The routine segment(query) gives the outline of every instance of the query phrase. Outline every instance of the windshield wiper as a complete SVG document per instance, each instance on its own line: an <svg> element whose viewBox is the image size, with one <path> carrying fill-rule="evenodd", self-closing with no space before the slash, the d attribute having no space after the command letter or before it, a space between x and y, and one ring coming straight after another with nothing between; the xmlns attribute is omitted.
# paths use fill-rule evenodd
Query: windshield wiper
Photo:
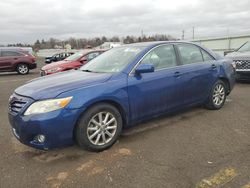
<svg viewBox="0 0 250 188"><path fill-rule="evenodd" d="M81 71L88 72L93 72L93 71L86 69L85 69Z"/></svg>

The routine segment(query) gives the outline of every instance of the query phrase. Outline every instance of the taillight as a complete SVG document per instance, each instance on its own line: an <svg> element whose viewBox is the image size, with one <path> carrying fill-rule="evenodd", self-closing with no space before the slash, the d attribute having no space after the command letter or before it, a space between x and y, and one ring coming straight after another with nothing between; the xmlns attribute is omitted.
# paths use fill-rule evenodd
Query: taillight
<svg viewBox="0 0 250 188"><path fill-rule="evenodd" d="M30 58L33 63L36 61L36 57L32 56L34 55L29 55Z"/></svg>

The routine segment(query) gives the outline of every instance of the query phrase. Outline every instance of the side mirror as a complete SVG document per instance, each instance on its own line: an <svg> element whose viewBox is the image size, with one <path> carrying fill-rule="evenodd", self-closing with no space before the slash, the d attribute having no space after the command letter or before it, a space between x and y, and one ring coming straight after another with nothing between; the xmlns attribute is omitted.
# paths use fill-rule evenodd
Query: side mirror
<svg viewBox="0 0 250 188"><path fill-rule="evenodd" d="M80 61L80 62L84 64L85 63L88 61L87 56L86 58L85 56L81 58Z"/></svg>
<svg viewBox="0 0 250 188"><path fill-rule="evenodd" d="M154 72L154 65L152 64L140 64L137 68L136 66L135 73L138 74L145 73L149 73Z"/></svg>

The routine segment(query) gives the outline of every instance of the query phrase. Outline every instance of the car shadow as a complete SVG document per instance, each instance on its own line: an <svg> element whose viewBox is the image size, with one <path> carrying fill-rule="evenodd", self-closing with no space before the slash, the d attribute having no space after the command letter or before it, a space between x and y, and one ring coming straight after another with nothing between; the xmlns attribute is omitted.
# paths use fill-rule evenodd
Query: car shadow
<svg viewBox="0 0 250 188"><path fill-rule="evenodd" d="M237 80L236 83L243 84L250 84L250 80Z"/></svg>
<svg viewBox="0 0 250 188"><path fill-rule="evenodd" d="M121 138L125 140L128 138L131 139L131 137L136 136L142 133L150 132L154 130L156 130L170 126L173 126L179 122L185 120L187 120L195 116L198 116L203 114L207 112L207 110L201 107L193 107L189 108L177 111L159 116L160 117L157 117L145 122L142 122L126 129L124 129L122 134Z"/></svg>
<svg viewBox="0 0 250 188"><path fill-rule="evenodd" d="M23 75L21 75L16 72L0 72L0 77L13 76L19 76L17 75L22 76L37 75L40 76L38 74L40 73L37 71L30 71L29 74Z"/></svg>

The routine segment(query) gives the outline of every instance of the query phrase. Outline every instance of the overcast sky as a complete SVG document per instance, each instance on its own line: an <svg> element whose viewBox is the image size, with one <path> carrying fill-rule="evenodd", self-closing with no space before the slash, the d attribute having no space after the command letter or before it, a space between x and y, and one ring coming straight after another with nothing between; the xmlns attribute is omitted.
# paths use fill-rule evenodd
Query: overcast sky
<svg viewBox="0 0 250 188"><path fill-rule="evenodd" d="M110 37L115 35L120 36L133 35L137 36L141 35L141 29L146 35L155 34L169 34L177 38L181 38L182 30L185 30L185 39L192 38L192 27L195 27L195 37L225 36L230 35L235 35L250 34L250 0L147 0L50 0L0 0L0 44L21 42L28 43L33 43L37 39L48 39L52 37L60 39L66 39L70 37L85 38L106 36Z"/></svg>

